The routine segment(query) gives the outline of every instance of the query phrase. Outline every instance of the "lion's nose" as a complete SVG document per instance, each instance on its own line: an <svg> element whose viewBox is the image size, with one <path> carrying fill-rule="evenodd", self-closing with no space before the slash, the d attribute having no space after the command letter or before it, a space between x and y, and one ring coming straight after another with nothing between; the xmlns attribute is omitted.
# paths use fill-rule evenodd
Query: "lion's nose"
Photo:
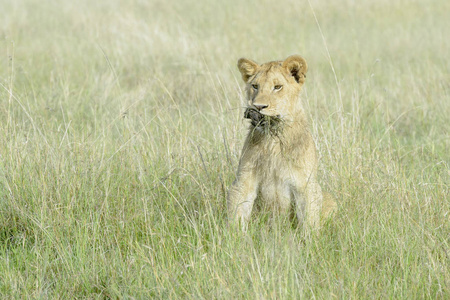
<svg viewBox="0 0 450 300"><path fill-rule="evenodd" d="M259 110L260 111L263 109L267 108L268 106L269 105L261 104L253 104L255 108Z"/></svg>

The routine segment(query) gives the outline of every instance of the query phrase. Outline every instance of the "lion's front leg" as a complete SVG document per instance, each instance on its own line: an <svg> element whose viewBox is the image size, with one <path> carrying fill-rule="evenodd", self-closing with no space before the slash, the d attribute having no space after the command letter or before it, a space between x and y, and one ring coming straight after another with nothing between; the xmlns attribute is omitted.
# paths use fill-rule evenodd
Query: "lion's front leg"
<svg viewBox="0 0 450 300"><path fill-rule="evenodd" d="M306 189L307 193L307 218L309 226L314 229L319 228L320 224L320 218L323 200L322 190L320 186L317 182L309 183Z"/></svg>
<svg viewBox="0 0 450 300"><path fill-rule="evenodd" d="M230 222L235 223L240 223L243 231L245 231L250 217L254 202L257 196L258 184L256 177L252 170L248 170L244 171L242 169L238 171L237 177L233 184L229 189L227 202L228 208L228 215Z"/></svg>
<svg viewBox="0 0 450 300"><path fill-rule="evenodd" d="M321 188L319 184L315 182L308 182L305 188L295 188L293 192L295 204L295 209L297 218L300 225L304 224L305 218L310 228L314 229L319 227L320 223L320 216L322 204L322 193Z"/></svg>

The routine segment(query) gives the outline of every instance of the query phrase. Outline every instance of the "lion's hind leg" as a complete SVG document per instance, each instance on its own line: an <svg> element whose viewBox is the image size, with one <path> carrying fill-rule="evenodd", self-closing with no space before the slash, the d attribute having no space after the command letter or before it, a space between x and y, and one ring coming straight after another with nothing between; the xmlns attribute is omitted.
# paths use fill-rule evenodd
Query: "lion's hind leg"
<svg viewBox="0 0 450 300"><path fill-rule="evenodd" d="M326 221L333 216L337 209L337 204L333 197L330 193L324 192L323 195L323 201L321 213L321 219L322 223Z"/></svg>

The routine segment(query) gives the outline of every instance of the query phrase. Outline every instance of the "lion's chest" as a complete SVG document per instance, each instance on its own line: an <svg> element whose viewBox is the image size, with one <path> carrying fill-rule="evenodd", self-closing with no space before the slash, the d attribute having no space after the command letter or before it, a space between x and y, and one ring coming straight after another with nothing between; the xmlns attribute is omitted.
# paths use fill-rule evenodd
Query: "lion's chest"
<svg viewBox="0 0 450 300"><path fill-rule="evenodd" d="M298 176L295 171L295 168L289 158L283 157L281 152L272 153L263 154L260 157L257 170L259 186L259 195L264 206L268 206L272 209L284 211L288 209L291 205L293 195L292 188L296 185L295 181Z"/></svg>

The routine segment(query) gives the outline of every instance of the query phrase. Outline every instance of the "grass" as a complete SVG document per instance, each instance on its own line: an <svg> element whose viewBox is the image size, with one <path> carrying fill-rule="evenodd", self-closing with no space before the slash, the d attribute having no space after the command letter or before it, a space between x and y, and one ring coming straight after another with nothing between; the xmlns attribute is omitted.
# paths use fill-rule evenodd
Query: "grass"
<svg viewBox="0 0 450 300"><path fill-rule="evenodd" d="M0 298L260 298L308 299L341 298L449 299L450 295L449 232L450 97L448 19L449 4L445 1L346 1L258 1L215 3L204 1L63 1L52 3L32 0L0 1L0 225ZM255 215L246 236L226 228L225 194L233 179L248 121L243 121L242 83L235 64L242 55L260 62L284 58L292 54L303 54L310 67L302 98L310 114L311 123L321 159L320 176L323 188L335 195L339 208L337 215L313 239L280 222L268 224L261 216Z"/></svg>

